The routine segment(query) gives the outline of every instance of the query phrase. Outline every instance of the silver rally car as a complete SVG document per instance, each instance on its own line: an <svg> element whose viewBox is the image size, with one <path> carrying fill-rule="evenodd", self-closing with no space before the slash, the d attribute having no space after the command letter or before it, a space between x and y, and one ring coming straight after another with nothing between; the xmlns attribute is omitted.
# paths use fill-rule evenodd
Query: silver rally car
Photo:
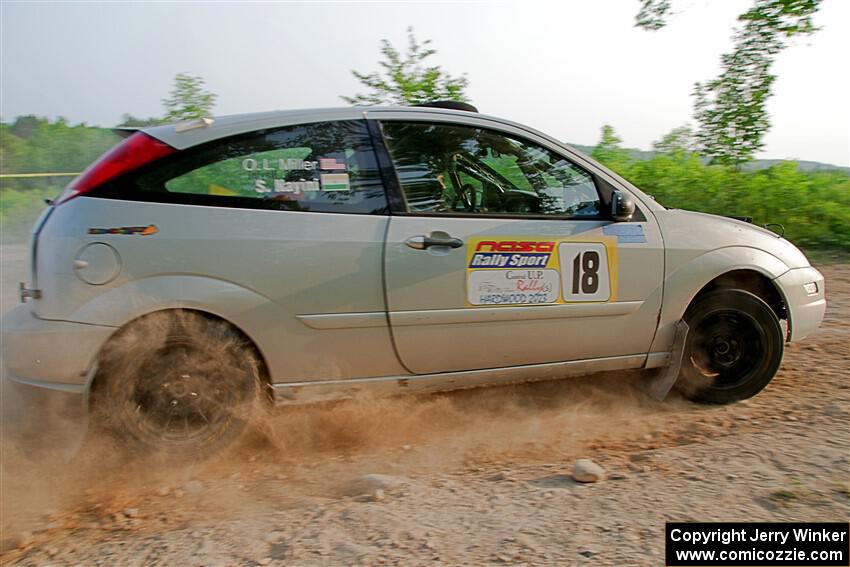
<svg viewBox="0 0 850 567"><path fill-rule="evenodd" d="M795 246L769 231L740 220L666 208L605 167L540 132L506 120L480 115L467 105L322 109L241 115L147 128L131 133L69 185L44 212L33 229L31 279L20 287L22 303L1 321L5 374L31 415L60 414L65 426L95 422L133 445L176 453L213 451L234 438L263 405L309 402L357 395L432 391L624 369L658 369L648 377L662 398L673 384L695 402L726 403L753 396L768 384L780 366L784 342L800 340L819 326L825 310L824 279Z"/></svg>

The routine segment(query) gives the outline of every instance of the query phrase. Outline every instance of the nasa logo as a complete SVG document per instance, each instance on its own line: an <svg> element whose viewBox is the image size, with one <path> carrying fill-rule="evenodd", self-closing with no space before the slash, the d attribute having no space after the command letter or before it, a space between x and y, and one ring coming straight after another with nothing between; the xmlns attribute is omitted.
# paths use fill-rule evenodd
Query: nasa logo
<svg viewBox="0 0 850 567"><path fill-rule="evenodd" d="M496 252L543 253L550 253L554 250L555 242L521 241L482 241L477 244L475 252Z"/></svg>

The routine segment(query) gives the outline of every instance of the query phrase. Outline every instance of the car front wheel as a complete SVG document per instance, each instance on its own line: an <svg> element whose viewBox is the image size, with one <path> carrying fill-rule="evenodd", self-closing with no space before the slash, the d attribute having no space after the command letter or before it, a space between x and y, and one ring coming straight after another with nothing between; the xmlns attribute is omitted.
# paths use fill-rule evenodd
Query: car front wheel
<svg viewBox="0 0 850 567"><path fill-rule="evenodd" d="M739 289L724 289L707 293L696 300L684 315L689 328L681 369L677 385L680 391L691 400L704 403L724 404L752 397L766 387L778 370L783 356L783 332L777 317L771 308L756 295Z"/></svg>

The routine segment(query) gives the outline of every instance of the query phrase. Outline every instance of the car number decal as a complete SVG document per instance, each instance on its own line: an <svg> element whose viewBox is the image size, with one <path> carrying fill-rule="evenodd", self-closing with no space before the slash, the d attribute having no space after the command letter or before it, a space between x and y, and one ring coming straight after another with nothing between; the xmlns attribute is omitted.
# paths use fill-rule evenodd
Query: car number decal
<svg viewBox="0 0 850 567"><path fill-rule="evenodd" d="M467 306L534 305L614 301L616 294L617 272L616 237L605 236L592 240L582 240L530 237L469 239L467 248L466 277Z"/></svg>
<svg viewBox="0 0 850 567"><path fill-rule="evenodd" d="M607 249L603 243L595 243L561 242L558 247L558 253L562 264L561 271L564 300L569 302L600 301L608 301L611 294Z"/></svg>

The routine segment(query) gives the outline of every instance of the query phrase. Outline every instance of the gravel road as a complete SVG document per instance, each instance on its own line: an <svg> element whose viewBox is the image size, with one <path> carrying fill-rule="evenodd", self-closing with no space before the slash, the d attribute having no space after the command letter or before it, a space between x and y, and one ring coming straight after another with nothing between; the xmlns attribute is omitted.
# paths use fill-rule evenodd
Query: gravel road
<svg viewBox="0 0 850 567"><path fill-rule="evenodd" d="M268 417L262 430L216 461L176 468L118 460L108 448L95 447L68 465L32 461L8 443L3 444L2 536L4 565L406 565L663 565L664 521L845 521L850 519L850 303L850 265L821 266L827 277L829 309L824 326L808 340L788 347L782 369L768 389L752 400L725 407L700 407L674 397L660 404L649 399L634 385L636 374L624 373L425 397L351 401L329 406L290 409ZM2 247L3 301L6 309L9 282L17 282L25 255L21 248ZM606 470L599 482L577 483L570 475L579 458L589 458Z"/></svg>

